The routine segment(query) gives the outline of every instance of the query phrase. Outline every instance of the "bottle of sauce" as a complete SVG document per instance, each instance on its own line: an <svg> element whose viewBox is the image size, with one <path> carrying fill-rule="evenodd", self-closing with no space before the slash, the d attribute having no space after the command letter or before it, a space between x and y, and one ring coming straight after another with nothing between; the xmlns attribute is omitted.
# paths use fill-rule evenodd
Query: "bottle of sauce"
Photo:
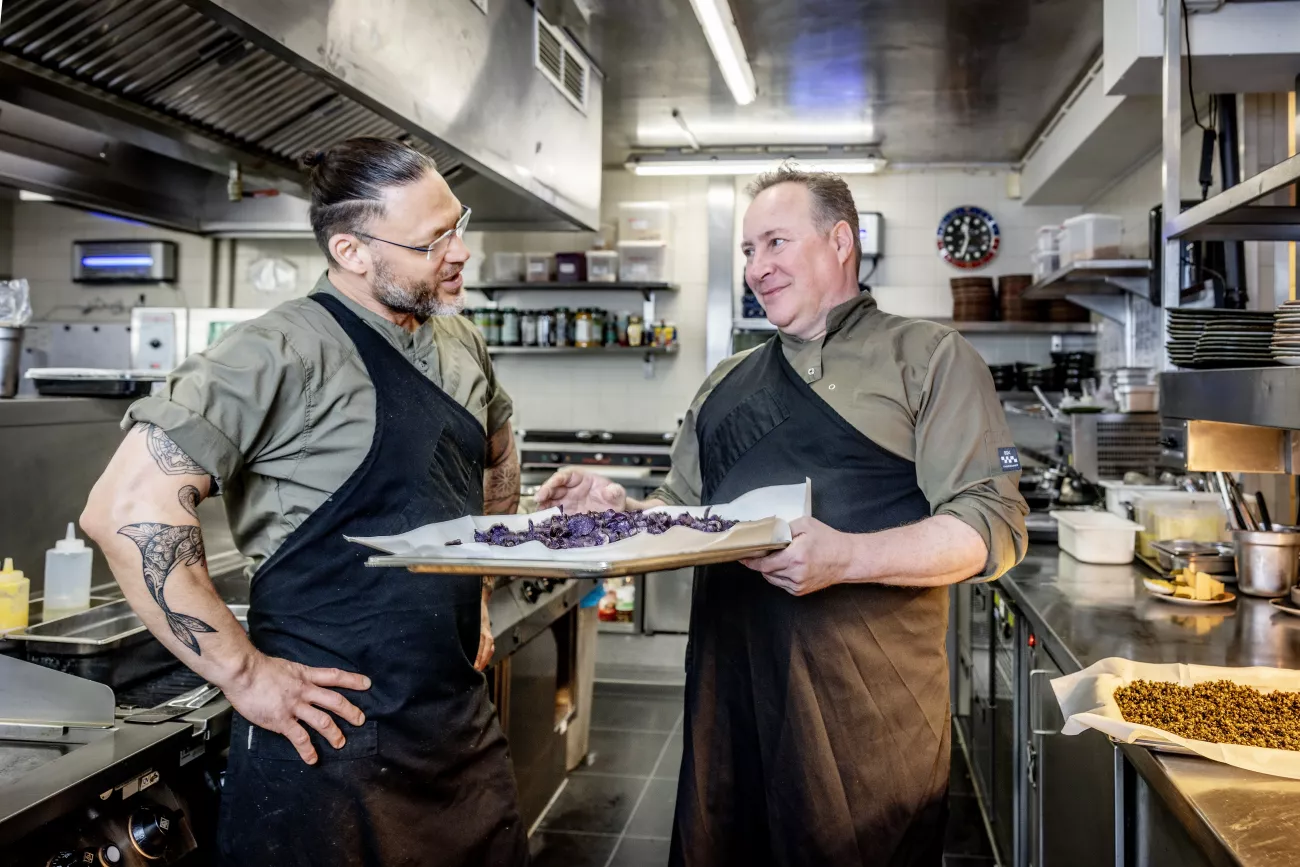
<svg viewBox="0 0 1300 867"><path fill-rule="evenodd" d="M29 620L30 581L21 570L14 570L12 559L6 557L0 570L0 630L4 630L27 627Z"/></svg>
<svg viewBox="0 0 1300 867"><path fill-rule="evenodd" d="M517 308L507 308L502 311L501 342L503 346L519 346L521 342L520 317Z"/></svg>
<svg viewBox="0 0 1300 867"><path fill-rule="evenodd" d="M590 309L583 309L578 311L575 317L576 323L576 329L574 345L580 348L590 348L596 345L594 338L594 318Z"/></svg>
<svg viewBox="0 0 1300 867"><path fill-rule="evenodd" d="M564 307L555 309L554 339L554 345L558 347L563 347L573 345L569 336L570 330L570 311Z"/></svg>
<svg viewBox="0 0 1300 867"><path fill-rule="evenodd" d="M629 318L627 332L628 338L627 345L631 347L638 347L642 345L644 330L643 320L641 316L633 314Z"/></svg>
<svg viewBox="0 0 1300 867"><path fill-rule="evenodd" d="M47 621L69 614L85 610L90 607L91 574L93 553L83 540L76 537L74 523L68 523L65 538L57 541L54 547L47 550L45 560L45 579L43 609L43 619Z"/></svg>
<svg viewBox="0 0 1300 867"><path fill-rule="evenodd" d="M521 312L520 318L521 342L523 346L532 347L538 345L538 313L530 310Z"/></svg>

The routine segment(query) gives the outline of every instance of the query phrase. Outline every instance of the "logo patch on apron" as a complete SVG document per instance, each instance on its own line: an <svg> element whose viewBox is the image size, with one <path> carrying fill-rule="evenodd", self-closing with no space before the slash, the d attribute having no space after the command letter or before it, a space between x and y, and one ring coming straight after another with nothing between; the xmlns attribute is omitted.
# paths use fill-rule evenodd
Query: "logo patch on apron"
<svg viewBox="0 0 1300 867"><path fill-rule="evenodd" d="M1003 473L1021 470L1021 464L1019 458L1017 447L999 447L998 454L1000 468Z"/></svg>

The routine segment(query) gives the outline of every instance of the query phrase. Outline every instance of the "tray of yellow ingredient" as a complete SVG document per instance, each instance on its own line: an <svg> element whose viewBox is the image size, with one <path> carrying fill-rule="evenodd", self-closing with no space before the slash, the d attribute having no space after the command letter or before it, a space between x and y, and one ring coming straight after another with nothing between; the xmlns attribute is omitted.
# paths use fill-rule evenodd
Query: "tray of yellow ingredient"
<svg viewBox="0 0 1300 867"><path fill-rule="evenodd" d="M1226 590L1224 584L1208 573L1186 569L1172 574L1169 579L1143 578L1144 587L1148 594L1166 602L1190 606L1206 606L1230 603L1236 599L1235 594Z"/></svg>
<svg viewBox="0 0 1300 867"><path fill-rule="evenodd" d="M1118 741L1201 757L1271 776L1300 779L1300 671L1263 667L1230 667L1143 663L1116 657L1104 659L1081 671L1052 681L1053 689L1066 721L1061 733L1073 736L1091 727Z"/></svg>

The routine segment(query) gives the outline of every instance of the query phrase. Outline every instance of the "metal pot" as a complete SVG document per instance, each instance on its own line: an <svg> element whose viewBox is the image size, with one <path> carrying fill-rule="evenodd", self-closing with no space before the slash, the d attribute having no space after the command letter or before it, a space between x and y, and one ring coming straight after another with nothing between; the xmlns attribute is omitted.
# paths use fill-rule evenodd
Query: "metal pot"
<svg viewBox="0 0 1300 867"><path fill-rule="evenodd" d="M1236 563L1239 589L1247 595L1270 598L1286 596L1300 577L1300 533L1233 531L1233 537L1236 547Z"/></svg>
<svg viewBox="0 0 1300 867"><path fill-rule="evenodd" d="M22 327L0 326L0 398L10 398L17 395L23 331Z"/></svg>

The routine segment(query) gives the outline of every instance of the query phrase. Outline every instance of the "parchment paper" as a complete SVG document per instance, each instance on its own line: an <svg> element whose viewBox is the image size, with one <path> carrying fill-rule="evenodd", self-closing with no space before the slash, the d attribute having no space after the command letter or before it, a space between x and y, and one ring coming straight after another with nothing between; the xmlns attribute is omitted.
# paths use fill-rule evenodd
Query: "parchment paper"
<svg viewBox="0 0 1300 867"><path fill-rule="evenodd" d="M345 537L391 555L429 560L549 560L557 562L579 562L632 560L655 555L700 553L723 548L738 548L791 541L789 521L811 514L811 481L802 484L759 488L730 503L707 507L667 506L647 511L675 514L686 512L701 518L706 513L742 522L722 533L705 533L685 527L674 527L657 536L644 533L613 543L585 548L552 550L535 540L510 548L473 542L475 530L485 531L499 522L513 531L526 530L529 520L539 522L559 513L555 508L529 514L505 516L468 516L450 521L427 525L400 535L379 537ZM461 545L447 546L447 542L460 539Z"/></svg>
<svg viewBox="0 0 1300 867"><path fill-rule="evenodd" d="M1300 691L1300 671L1261 667L1221 667L1184 664L1149 664L1116 657L1104 659L1077 673L1054 679L1051 683L1066 721L1061 733L1074 736L1090 727L1127 743L1148 739L1181 746L1205 758L1255 772L1300 780L1300 752L1229 744L1219 744L1183 738L1161 730L1125 722L1114 697L1115 689L1140 679L1172 682L1184 686L1215 680L1228 680L1266 692L1276 690Z"/></svg>

